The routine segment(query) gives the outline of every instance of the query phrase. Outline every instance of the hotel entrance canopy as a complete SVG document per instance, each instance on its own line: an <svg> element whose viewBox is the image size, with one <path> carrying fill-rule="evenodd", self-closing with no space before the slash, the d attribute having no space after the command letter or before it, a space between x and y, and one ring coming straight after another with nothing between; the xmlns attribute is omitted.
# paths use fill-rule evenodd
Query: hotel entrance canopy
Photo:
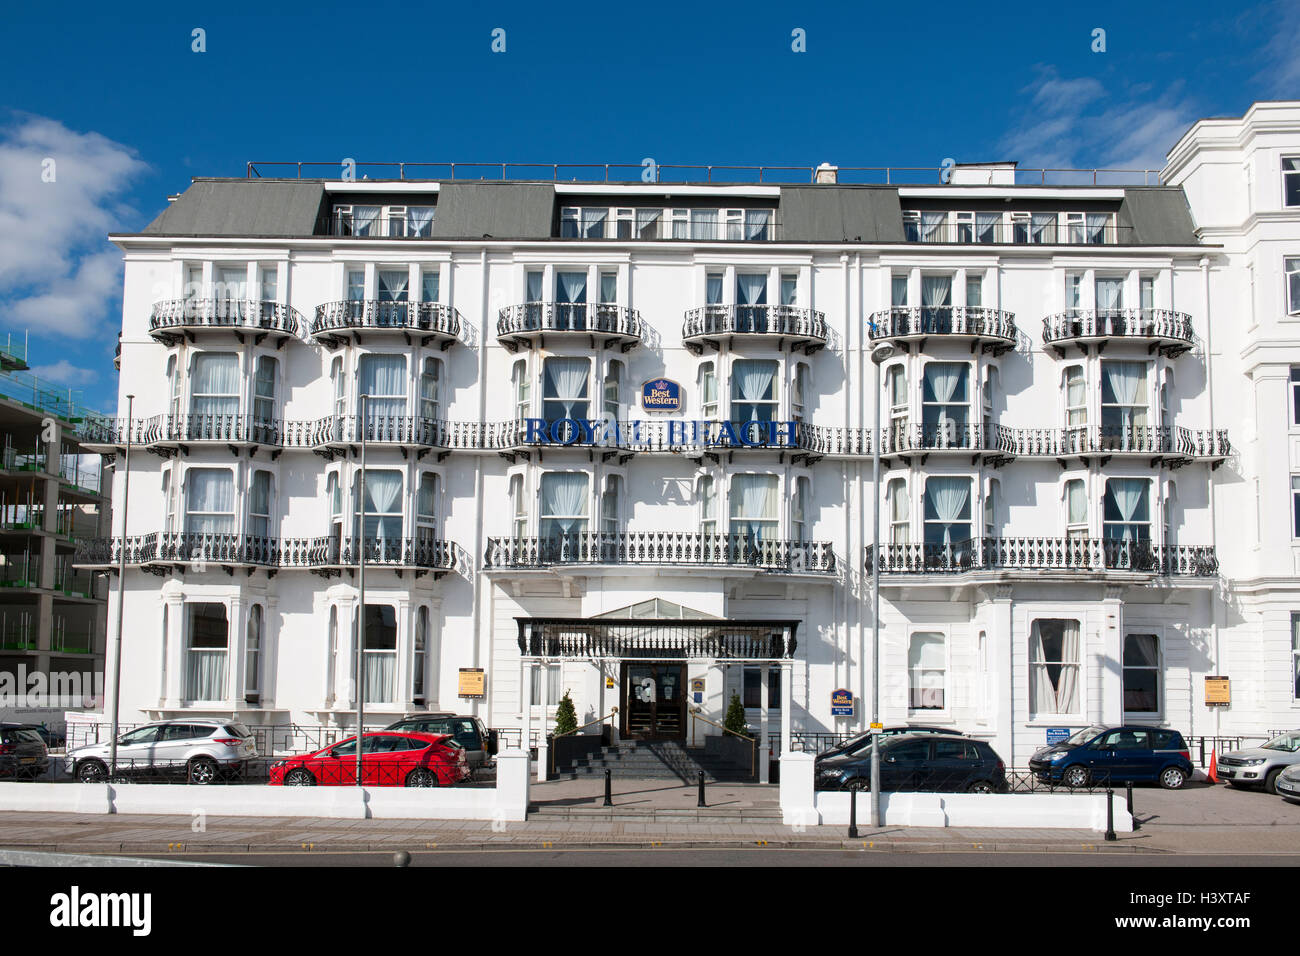
<svg viewBox="0 0 1300 956"><path fill-rule="evenodd" d="M641 659L650 660L705 659L721 661L779 661L792 659L797 646L796 633L799 621L793 620L641 619L595 618L591 619L538 618L518 617L518 644L521 656L557 659Z"/></svg>

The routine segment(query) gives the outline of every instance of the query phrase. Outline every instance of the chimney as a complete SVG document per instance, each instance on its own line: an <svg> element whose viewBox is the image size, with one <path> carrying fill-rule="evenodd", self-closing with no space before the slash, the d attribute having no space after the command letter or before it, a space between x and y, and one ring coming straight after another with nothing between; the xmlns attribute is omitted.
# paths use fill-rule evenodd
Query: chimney
<svg viewBox="0 0 1300 956"><path fill-rule="evenodd" d="M838 167L827 163L822 163L816 168L814 176L814 183L819 184L837 184L838 180Z"/></svg>

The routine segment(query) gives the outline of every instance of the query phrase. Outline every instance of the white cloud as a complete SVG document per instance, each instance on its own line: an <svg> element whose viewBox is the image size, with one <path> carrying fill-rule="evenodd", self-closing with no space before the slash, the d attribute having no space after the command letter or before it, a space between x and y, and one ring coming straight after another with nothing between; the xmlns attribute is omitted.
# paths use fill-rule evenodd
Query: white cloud
<svg viewBox="0 0 1300 956"><path fill-rule="evenodd" d="M33 335L77 333L91 335L106 316L107 306L120 292L120 256L104 239L128 212L119 201L131 180L146 168L130 149L99 134L74 132L53 119L17 113L12 124L0 130L0 300L5 307L7 325L27 327ZM43 181L51 160L54 181Z"/></svg>
<svg viewBox="0 0 1300 956"><path fill-rule="evenodd" d="M60 360L50 365L33 366L30 371L37 377L68 385L89 385L98 381L100 375L95 370L77 367L66 360Z"/></svg>
<svg viewBox="0 0 1300 956"><path fill-rule="evenodd" d="M1268 24L1272 37L1263 49L1263 57L1266 67L1256 75L1256 80L1262 83L1271 96L1281 99L1295 99L1300 88L1300 7L1291 0L1277 0L1259 12L1261 19Z"/></svg>

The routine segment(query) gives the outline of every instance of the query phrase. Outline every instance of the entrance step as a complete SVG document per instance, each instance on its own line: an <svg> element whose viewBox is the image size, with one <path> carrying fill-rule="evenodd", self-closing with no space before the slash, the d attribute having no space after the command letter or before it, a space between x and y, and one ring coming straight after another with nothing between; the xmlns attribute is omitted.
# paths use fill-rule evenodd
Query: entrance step
<svg viewBox="0 0 1300 956"><path fill-rule="evenodd" d="M612 822L712 824L779 824L782 820L782 812L779 807L765 808L750 807L746 808L654 808L583 806L567 806L531 805L528 812L528 820L578 822Z"/></svg>
<svg viewBox="0 0 1300 956"><path fill-rule="evenodd" d="M674 741L623 742L568 761L556 762L552 778L573 780L602 777L606 769L621 779L675 779L687 784L697 782L699 772L704 771L706 782L736 782L751 781L756 779L749 766L738 766L715 754L706 753L704 748L693 748Z"/></svg>

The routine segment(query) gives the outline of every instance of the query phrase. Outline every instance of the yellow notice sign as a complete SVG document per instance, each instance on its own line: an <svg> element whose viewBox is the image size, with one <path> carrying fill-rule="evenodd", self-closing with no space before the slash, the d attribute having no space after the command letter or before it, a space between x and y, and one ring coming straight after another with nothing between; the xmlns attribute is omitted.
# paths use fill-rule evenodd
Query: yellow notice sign
<svg viewBox="0 0 1300 956"><path fill-rule="evenodd" d="M1225 676L1208 676L1204 677L1205 685L1205 705L1210 706L1225 706L1230 705L1230 679Z"/></svg>
<svg viewBox="0 0 1300 956"><path fill-rule="evenodd" d="M459 668L459 696L463 698L482 699L485 695L485 671L481 668Z"/></svg>

